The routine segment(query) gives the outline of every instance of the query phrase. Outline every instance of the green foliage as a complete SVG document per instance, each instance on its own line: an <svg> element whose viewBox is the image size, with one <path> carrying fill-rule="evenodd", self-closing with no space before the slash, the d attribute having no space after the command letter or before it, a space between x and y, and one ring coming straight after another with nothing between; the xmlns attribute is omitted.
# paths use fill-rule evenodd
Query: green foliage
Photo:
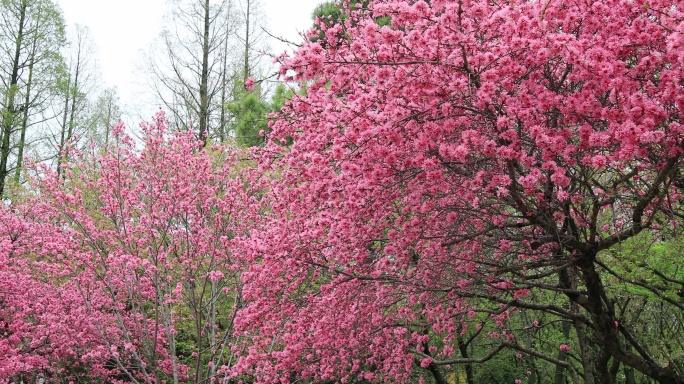
<svg viewBox="0 0 684 384"><path fill-rule="evenodd" d="M315 20L318 19L328 27L335 25L349 18L349 14L345 13L342 2L338 1L330 1L319 4L314 10L311 17ZM351 0L349 3L349 8L354 9L364 10L368 9L369 1L367 0ZM389 17L382 17L374 19L379 26L390 25L391 21ZM324 32L320 30L320 26L315 24L314 28L320 31L318 34L309 39L314 42L324 38Z"/></svg>
<svg viewBox="0 0 684 384"><path fill-rule="evenodd" d="M227 108L236 118L234 129L237 145L250 147L264 144L264 134L268 128L267 124L268 104L261 99L258 95L252 92L248 92L243 94L240 99L228 104Z"/></svg>
<svg viewBox="0 0 684 384"><path fill-rule="evenodd" d="M610 286L615 290L624 290L624 294L639 296L655 300L659 298L675 302L684 302L682 291L684 287L681 283L684 279L684 268L682 268L682 250L684 250L684 240L680 235L664 236L664 231L656 235L645 231L636 236L631 238L601 255L603 260L613 266L611 273L619 280Z"/></svg>
<svg viewBox="0 0 684 384"><path fill-rule="evenodd" d="M620 314L620 321L643 339L648 346L650 355L658 361L667 361L670 365L684 368L684 321L682 309L684 305L684 260L682 256L684 249L684 237L676 231L665 229L657 231L644 231L598 256L607 269L604 277L606 285L616 298L616 308ZM642 375L636 372L637 378Z"/></svg>
<svg viewBox="0 0 684 384"><path fill-rule="evenodd" d="M284 85L280 84L276 89L274 94L272 98L272 102L271 104L273 113L281 110L287 100L291 99L294 95L294 92L290 89L289 89Z"/></svg>
<svg viewBox="0 0 684 384"><path fill-rule="evenodd" d="M475 383L486 384L509 383L514 383L516 379L521 379L525 377L525 372L523 368L520 364L521 360L516 358L512 352L508 351L498 355L490 360L478 366L475 371L474 380Z"/></svg>
<svg viewBox="0 0 684 384"><path fill-rule="evenodd" d="M342 18L346 18L346 15L343 14L340 6L336 6L334 1L319 4L314 10L312 16L314 19L319 18L322 20L330 20L330 23L336 23Z"/></svg>
<svg viewBox="0 0 684 384"><path fill-rule="evenodd" d="M293 92L281 84L277 87L270 103L264 100L257 87L254 91L243 92L238 99L226 105L226 109L233 115L234 119L233 131L234 131L237 144L241 146L248 147L263 145L265 142L265 136L270 130L268 126L269 118L269 114L279 111L284 106L286 99L292 98Z"/></svg>

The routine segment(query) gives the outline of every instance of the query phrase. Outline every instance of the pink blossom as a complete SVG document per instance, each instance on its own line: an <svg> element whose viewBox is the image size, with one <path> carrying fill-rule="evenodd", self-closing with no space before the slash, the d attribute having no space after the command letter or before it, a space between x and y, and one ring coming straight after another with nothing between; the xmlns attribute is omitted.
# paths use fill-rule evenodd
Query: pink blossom
<svg viewBox="0 0 684 384"><path fill-rule="evenodd" d="M209 279L213 282L215 282L224 278L224 274L220 271L214 270L216 271L210 271L208 274Z"/></svg>
<svg viewBox="0 0 684 384"><path fill-rule="evenodd" d="M255 81L254 80L252 77L248 77L245 81L245 83L244 84L246 89L250 91L254 90Z"/></svg>
<svg viewBox="0 0 684 384"><path fill-rule="evenodd" d="M88 372L101 372L116 352L126 366L153 367L164 379L192 370L173 357L173 340L202 340L203 349L190 344L197 362L214 362L226 378L245 377L271 383L302 379L313 382L364 379L371 381L408 382L417 365L430 367L431 357L415 362L421 351L450 360L460 337L476 337L473 345L521 342L524 337L544 337L538 328L522 329L514 324L527 324L520 309L533 299L542 308L555 304L559 271L569 271L588 293L569 297L572 305L583 305L580 297L603 297L610 303L617 292L585 281L600 269L591 252L616 247L639 223L657 238L662 234L654 220L674 217L681 204L677 174L682 168L682 11L667 1L560 2L538 1L519 2L382 0L370 2L341 2L346 19L321 18L295 53L276 57L282 78L301 87L269 121L268 134L280 139L248 152L218 145L207 149L194 133L170 131L163 112L141 126L141 142L127 136L121 122L113 130L117 144L104 154L73 143L64 144L58 171L36 164L26 201L0 211L0 316L10 330L0 335L3 357L0 382L32 372L50 372L70 362L89 362ZM586 340L598 351L611 332L592 326L596 334ZM551 309L544 321L553 325L565 315ZM108 376L83 378L83 382L105 382ZM600 308L587 321L611 314ZM252 92L256 83L250 76L243 86ZM45 341L34 350L26 340ZM543 348L544 343L527 343L529 348ZM392 21L380 28L378 18Z"/></svg>

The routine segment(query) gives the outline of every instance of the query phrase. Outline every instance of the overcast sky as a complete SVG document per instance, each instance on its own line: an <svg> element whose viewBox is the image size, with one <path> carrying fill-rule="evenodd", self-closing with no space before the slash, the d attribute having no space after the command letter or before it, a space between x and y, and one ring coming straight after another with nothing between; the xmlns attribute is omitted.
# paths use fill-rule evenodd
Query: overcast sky
<svg viewBox="0 0 684 384"><path fill-rule="evenodd" d="M168 0L56 0L63 10L67 25L71 28L76 23L88 26L98 48L98 62L103 81L108 86L116 86L125 107L136 109L148 116L154 109L140 111L140 105L135 105L138 93L143 92L145 87L145 79L138 68L141 61L141 52L149 46L160 31ZM298 32L302 32L312 25L311 16L313 9L324 0L261 0L261 5L266 16L266 28L274 35L284 37L292 41L299 41ZM285 46L276 42L269 43L278 53L284 50Z"/></svg>

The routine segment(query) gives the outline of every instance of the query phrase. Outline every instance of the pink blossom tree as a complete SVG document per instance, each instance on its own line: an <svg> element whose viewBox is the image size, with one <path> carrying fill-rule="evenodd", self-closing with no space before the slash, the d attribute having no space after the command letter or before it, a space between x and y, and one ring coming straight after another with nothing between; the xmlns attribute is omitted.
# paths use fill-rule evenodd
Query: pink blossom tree
<svg viewBox="0 0 684 384"><path fill-rule="evenodd" d="M239 259L239 240L258 219L260 202L255 196L261 186L234 151L221 147L207 149L189 133L171 135L166 131L167 121L161 111L152 122L141 124L144 139L142 144L123 134L123 125L114 126L117 144L104 154L72 154L60 174L42 167L34 183L37 195L11 209L22 214L22 221L15 213L3 212L18 223L2 227L3 260L22 270L1 283L10 286L0 292L0 299L9 311L2 318L11 335L6 339L15 350L6 352L14 359L27 359L23 366L2 360L0 370L13 369L23 375L30 369L41 369L52 375L58 367L42 356L44 348L56 359L79 361L91 375L107 381L142 382L146 383L214 381L224 376L219 367L232 365L237 358L232 354L234 317L241 304L241 272L244 268ZM18 296L22 283L32 290ZM59 312L70 316L59 319Z"/></svg>
<svg viewBox="0 0 684 384"><path fill-rule="evenodd" d="M2 224L0 246L0 382L35 382L40 379L71 380L77 377L86 378L106 376L109 372L105 366L107 351L99 340L98 333L90 319L74 281L64 281L66 276L64 267L48 260L49 255L59 257L65 254L55 252L55 245L45 235L46 226L31 224L27 217L36 212L13 212L3 209L0 214ZM44 251L36 251L38 243L44 246Z"/></svg>
<svg viewBox="0 0 684 384"><path fill-rule="evenodd" d="M250 373L266 383L294 379L404 381L415 368L423 368L443 384L445 366L479 364L506 350L553 365L575 382L614 383L619 369L632 369L662 383L684 383L680 358L657 349L626 320L632 304L606 285L606 280L633 287L640 283L622 267L616 254L626 242L650 234L669 236L680 231L683 139L682 112L684 105L684 18L680 5L669 1L523 2L377 0L344 12L350 16L337 23L318 23L325 38L306 44L291 58L283 58L282 75L291 80L309 82L306 95L291 99L272 128L271 139L293 138L292 147L268 147L261 165L264 172L280 172L267 197L272 221L249 240L250 267L243 292L249 304L238 316L238 333L250 340L234 374ZM641 263L637 272L655 274L657 282L642 286L664 306L680 311L684 306L670 294L683 288L681 276L659 269L658 263ZM551 323L562 323L573 344L540 349L527 337ZM461 346L475 337L480 341L477 356ZM546 322L524 320L533 315L545 316ZM382 27L374 20L390 18L391 24ZM576 351L576 362L566 358Z"/></svg>

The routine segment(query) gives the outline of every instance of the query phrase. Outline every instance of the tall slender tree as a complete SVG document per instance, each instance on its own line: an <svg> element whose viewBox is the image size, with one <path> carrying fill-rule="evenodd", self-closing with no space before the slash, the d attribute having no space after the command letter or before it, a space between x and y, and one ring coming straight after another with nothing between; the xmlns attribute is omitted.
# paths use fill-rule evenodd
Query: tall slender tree
<svg viewBox="0 0 684 384"><path fill-rule="evenodd" d="M42 82L42 87L49 83L54 75L54 63L58 58L58 51L64 43L64 25L61 13L51 0L5 0L0 3L0 46L3 54L0 60L0 76L2 83L2 93L0 123L0 196L4 195L7 177L12 170L10 166L11 155L15 145L19 148L18 158L22 158L27 131L31 117L37 115L35 110L39 105L44 106L44 99L37 91L35 83ZM16 162L16 169L21 168L21 159ZM20 137L16 137L18 132Z"/></svg>
<svg viewBox="0 0 684 384"><path fill-rule="evenodd" d="M111 128L121 118L122 113L116 88L105 88L99 95L94 104L92 115L93 120L90 134L100 147L107 147L110 141L112 135Z"/></svg>
<svg viewBox="0 0 684 384"><path fill-rule="evenodd" d="M61 91L62 108L58 134L55 140L57 151L57 173L61 172L60 167L64 160L66 145L75 144L74 140L79 138L79 134L85 133L87 126L84 121L89 101L87 95L94 93L96 86L97 69L94 59L95 44L92 39L88 28L77 24L74 29L74 34L70 49L66 56L65 70L62 72Z"/></svg>
<svg viewBox="0 0 684 384"><path fill-rule="evenodd" d="M19 137L16 143L16 164L14 168L14 181L16 185L20 182L23 160L27 144L31 141L31 133L28 128L42 125L47 120L55 117L49 110L49 105L56 92L55 82L57 70L62 62L62 57L58 49L65 44L65 31L61 13L52 3L46 2L38 5L35 16L35 22L32 26L33 32L30 37L31 45L28 54L27 69L28 73L23 89L23 104L21 108L20 128ZM39 139L43 134L41 129L37 129L33 134L34 139Z"/></svg>
<svg viewBox="0 0 684 384"><path fill-rule="evenodd" d="M231 1L225 0L217 2L206 0L194 0L189 2L175 3L170 16L170 23L163 31L160 37L161 52L151 52L148 61L152 87L163 105L170 111L173 124L179 130L195 129L197 136L206 142L207 137L221 132L220 110L225 99L227 83L225 73L233 59L231 55L235 45L232 39L238 25L238 21Z"/></svg>

